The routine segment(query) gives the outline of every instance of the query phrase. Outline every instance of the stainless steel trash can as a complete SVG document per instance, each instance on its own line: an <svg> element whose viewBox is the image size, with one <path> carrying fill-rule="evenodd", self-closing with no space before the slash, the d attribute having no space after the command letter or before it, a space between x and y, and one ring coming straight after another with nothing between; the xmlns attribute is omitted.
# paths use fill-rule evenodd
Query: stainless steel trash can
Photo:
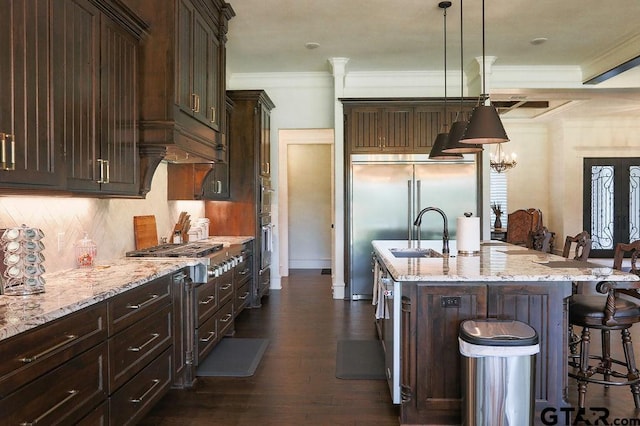
<svg viewBox="0 0 640 426"><path fill-rule="evenodd" d="M463 401L463 426L510 426L533 425L534 411L535 359L539 349L537 332L524 322L509 320L468 320L461 323L459 334L459 346L462 357Z"/></svg>

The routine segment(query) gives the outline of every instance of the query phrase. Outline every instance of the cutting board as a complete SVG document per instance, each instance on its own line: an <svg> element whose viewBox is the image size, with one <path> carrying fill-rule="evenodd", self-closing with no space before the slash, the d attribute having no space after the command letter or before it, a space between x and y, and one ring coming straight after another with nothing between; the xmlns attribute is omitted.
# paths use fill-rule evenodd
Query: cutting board
<svg viewBox="0 0 640 426"><path fill-rule="evenodd" d="M138 250L158 245L158 237L157 232L156 219L154 215L148 215L144 216L133 216L135 242L136 250Z"/></svg>

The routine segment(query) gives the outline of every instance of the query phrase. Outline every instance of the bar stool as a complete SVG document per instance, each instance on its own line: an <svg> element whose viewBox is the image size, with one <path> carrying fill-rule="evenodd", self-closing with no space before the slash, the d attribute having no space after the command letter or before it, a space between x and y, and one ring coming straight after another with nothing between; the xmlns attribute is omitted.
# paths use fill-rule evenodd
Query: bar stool
<svg viewBox="0 0 640 426"><path fill-rule="evenodd" d="M636 367L629 328L634 324L640 322L640 305L631 299L618 297L623 294L640 300L640 293L634 289L617 288L615 281L597 283L596 290L607 296L574 294L569 300L569 325L582 327L579 358L570 358L569 365L575 369L568 375L578 381L579 407L584 408L586 392L588 383L596 383L606 386L630 386L636 408L640 408L640 373ZM614 268L621 270L623 258L627 253L631 256L631 272L640 276L640 269L635 265L640 253L640 239L630 244L619 243L616 247L614 257ZM610 348L610 331L620 330L625 360L612 359ZM602 352L598 355L590 355L590 328L601 330L602 340ZM590 364L590 360L595 360L595 364ZM624 367L625 371L615 367Z"/></svg>
<svg viewBox="0 0 640 426"><path fill-rule="evenodd" d="M591 239L589 233L586 231L582 231L574 236L567 236L564 244L562 256L569 259L573 247L573 255L572 260L587 261L590 253L591 245ZM577 346L580 342L580 338L575 333L571 324L569 324L569 346L572 359L577 357ZM574 295L578 293L578 286L577 282L573 282L572 285Z"/></svg>

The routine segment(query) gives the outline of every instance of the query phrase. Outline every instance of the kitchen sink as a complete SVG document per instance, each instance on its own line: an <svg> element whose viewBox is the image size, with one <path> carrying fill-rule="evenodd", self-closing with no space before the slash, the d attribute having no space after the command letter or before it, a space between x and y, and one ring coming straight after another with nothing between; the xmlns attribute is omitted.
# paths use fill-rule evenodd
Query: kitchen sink
<svg viewBox="0 0 640 426"><path fill-rule="evenodd" d="M439 258L443 257L442 254L432 249L424 248L426 249L416 248L391 248L390 251L396 258L429 258L433 257L435 258Z"/></svg>

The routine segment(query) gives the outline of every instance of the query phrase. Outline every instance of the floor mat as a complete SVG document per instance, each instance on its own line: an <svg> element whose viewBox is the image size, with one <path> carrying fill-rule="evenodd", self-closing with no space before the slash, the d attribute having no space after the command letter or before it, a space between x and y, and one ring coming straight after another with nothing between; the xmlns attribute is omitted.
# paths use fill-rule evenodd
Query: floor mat
<svg viewBox="0 0 640 426"><path fill-rule="evenodd" d="M252 376L254 373L269 343L269 339L237 338L227 337L222 339L205 359L200 364L197 369L196 376L244 377Z"/></svg>
<svg viewBox="0 0 640 426"><path fill-rule="evenodd" d="M340 340L337 345L336 364L336 377L342 379L353 379L386 380L384 353L380 340Z"/></svg>

